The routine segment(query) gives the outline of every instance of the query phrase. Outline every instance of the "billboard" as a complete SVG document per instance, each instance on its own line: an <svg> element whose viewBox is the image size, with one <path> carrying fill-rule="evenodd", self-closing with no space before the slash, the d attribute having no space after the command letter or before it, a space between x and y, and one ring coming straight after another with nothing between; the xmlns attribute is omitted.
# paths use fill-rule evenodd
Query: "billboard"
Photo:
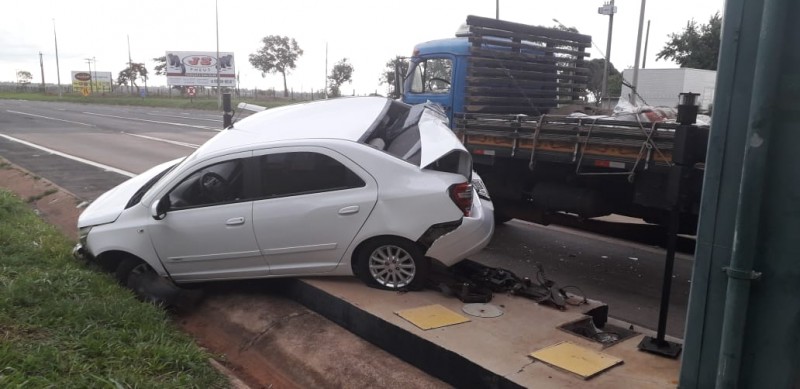
<svg viewBox="0 0 800 389"><path fill-rule="evenodd" d="M98 93L111 92L112 88L112 72L96 71L72 71L71 76L73 91L84 95L88 95L92 93Z"/></svg>
<svg viewBox="0 0 800 389"><path fill-rule="evenodd" d="M232 52L219 52L219 60L214 52L176 51L166 51L166 66L167 84L170 86L217 86L217 66L219 63L219 82L221 86L230 87L235 87L235 78L234 57Z"/></svg>

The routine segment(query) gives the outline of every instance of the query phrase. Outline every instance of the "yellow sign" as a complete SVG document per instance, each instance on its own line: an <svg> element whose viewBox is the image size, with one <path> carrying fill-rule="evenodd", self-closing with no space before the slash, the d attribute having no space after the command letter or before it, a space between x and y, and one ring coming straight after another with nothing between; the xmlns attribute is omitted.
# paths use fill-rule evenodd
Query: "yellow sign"
<svg viewBox="0 0 800 389"><path fill-rule="evenodd" d="M89 88L85 87L84 86L81 90L82 95L85 97L89 95L90 93L90 92Z"/></svg>

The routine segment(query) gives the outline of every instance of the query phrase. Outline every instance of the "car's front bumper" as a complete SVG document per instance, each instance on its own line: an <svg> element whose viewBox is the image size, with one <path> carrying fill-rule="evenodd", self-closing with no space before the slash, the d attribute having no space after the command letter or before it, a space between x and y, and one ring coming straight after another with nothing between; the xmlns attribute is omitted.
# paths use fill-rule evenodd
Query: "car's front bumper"
<svg viewBox="0 0 800 389"><path fill-rule="evenodd" d="M73 247L72 252L73 257L77 260L84 261L92 261L95 259L88 250L80 243L78 243Z"/></svg>
<svg viewBox="0 0 800 389"><path fill-rule="evenodd" d="M464 217L460 226L452 232L436 240L428 251L426 255L437 260L446 266L451 266L483 249L490 241L493 235L495 225L493 204L489 200L480 199L473 203L472 211L470 217Z"/></svg>

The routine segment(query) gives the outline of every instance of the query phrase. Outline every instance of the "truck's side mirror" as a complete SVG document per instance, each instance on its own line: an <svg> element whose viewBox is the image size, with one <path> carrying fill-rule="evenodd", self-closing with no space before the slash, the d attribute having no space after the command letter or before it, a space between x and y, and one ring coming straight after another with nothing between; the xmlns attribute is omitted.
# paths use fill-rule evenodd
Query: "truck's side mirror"
<svg viewBox="0 0 800 389"><path fill-rule="evenodd" d="M171 201L170 200L169 195L165 195L165 196L158 200L154 202L151 206L151 213L152 217L156 220L161 220L165 218L169 209L171 205Z"/></svg>

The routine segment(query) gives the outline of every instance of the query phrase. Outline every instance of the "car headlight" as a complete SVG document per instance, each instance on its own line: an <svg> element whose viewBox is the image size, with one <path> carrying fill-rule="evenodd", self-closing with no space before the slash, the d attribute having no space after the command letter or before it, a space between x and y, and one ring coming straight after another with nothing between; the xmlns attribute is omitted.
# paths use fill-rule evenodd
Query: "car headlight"
<svg viewBox="0 0 800 389"><path fill-rule="evenodd" d="M92 228L92 226L86 226L88 227L83 227L79 228L79 233L78 235L80 243L84 246L86 246L87 240L88 235Z"/></svg>
<svg viewBox="0 0 800 389"><path fill-rule="evenodd" d="M472 182L472 184L477 193L479 197L486 200L491 201L491 199L488 191L485 185L482 180L478 177L473 177Z"/></svg>

